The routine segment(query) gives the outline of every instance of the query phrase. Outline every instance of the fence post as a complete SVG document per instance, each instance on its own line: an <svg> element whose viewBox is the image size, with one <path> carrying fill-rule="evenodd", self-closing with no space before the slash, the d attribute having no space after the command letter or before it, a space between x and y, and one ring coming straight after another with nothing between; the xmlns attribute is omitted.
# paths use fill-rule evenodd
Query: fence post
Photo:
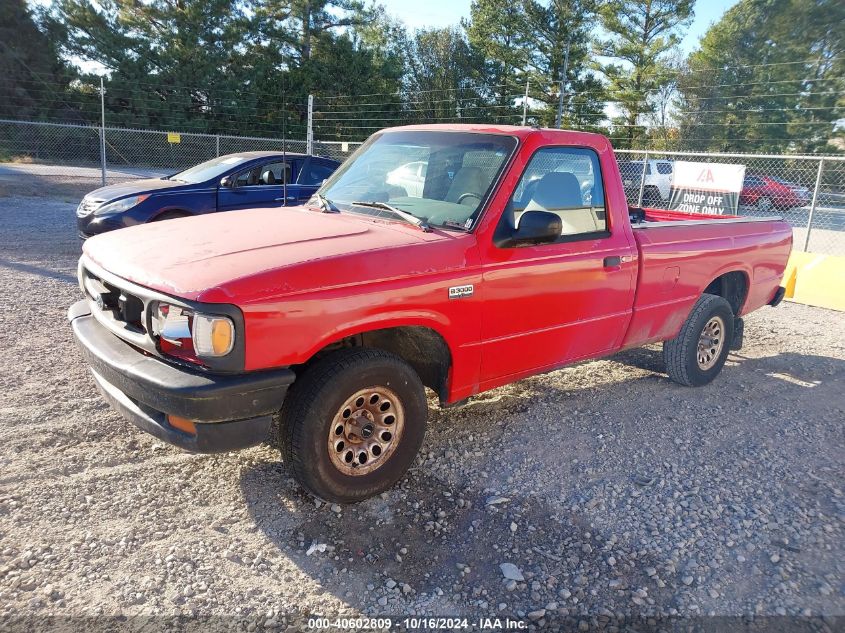
<svg viewBox="0 0 845 633"><path fill-rule="evenodd" d="M530 79L527 79L526 82L525 94L523 104L522 126L526 126L528 105Z"/></svg>
<svg viewBox="0 0 845 633"><path fill-rule="evenodd" d="M648 152L646 151L644 155L642 172L641 173L641 181L639 190L637 206L641 207L642 205L644 189L644 185L646 172L648 168Z"/></svg>
<svg viewBox="0 0 845 633"><path fill-rule="evenodd" d="M216 156L219 157L220 155L220 135L216 133L215 138L216 152Z"/></svg>
<svg viewBox="0 0 845 633"><path fill-rule="evenodd" d="M101 109L100 143L101 163L101 173L102 185L105 186L107 177L106 158L105 126L104 88L103 78L100 77Z"/></svg>
<svg viewBox="0 0 845 633"><path fill-rule="evenodd" d="M313 95L309 94L308 99L307 125L306 142L306 154L310 155L313 154L313 106L314 100Z"/></svg>
<svg viewBox="0 0 845 633"><path fill-rule="evenodd" d="M804 243L803 251L808 252L809 243L813 219L814 214L816 207L823 169L824 162L824 158L820 158L818 167L816 180L810 210L808 216L807 228Z"/></svg>

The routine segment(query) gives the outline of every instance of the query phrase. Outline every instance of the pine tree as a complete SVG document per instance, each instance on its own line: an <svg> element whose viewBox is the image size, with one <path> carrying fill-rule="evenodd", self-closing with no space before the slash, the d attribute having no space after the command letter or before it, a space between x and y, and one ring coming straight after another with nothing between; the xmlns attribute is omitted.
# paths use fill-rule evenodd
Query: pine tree
<svg viewBox="0 0 845 633"><path fill-rule="evenodd" d="M799 0L742 0L706 32L698 50L691 54L679 84L681 99L678 105L682 137L686 146L709 150L728 151L808 152L834 150L826 143L838 133L836 122L843 116L845 79L845 5L835 0L818 0L812 3Z"/></svg>
<svg viewBox="0 0 845 633"><path fill-rule="evenodd" d="M541 100L545 106L538 116L541 125L552 126L556 119L561 87L560 80L564 65L567 42L569 50L563 114L562 127L598 130L604 117L604 90L601 83L589 67L591 56L591 31L594 26L598 6L596 0L551 0L547 3L536 0L525 0L525 39L531 39L530 80L536 87L531 93L532 98Z"/></svg>
<svg viewBox="0 0 845 633"><path fill-rule="evenodd" d="M24 0L5 0L0 6L0 94L4 95L0 101L0 118L33 119L46 116L54 117L73 116L72 107L67 101L66 91L69 78L66 67L60 59L52 35L46 32L49 25L38 24Z"/></svg>
<svg viewBox="0 0 845 633"><path fill-rule="evenodd" d="M521 92L528 63L530 41L526 36L526 17L522 2L505 2L501 0L472 0L469 19L463 22L470 44L484 59L482 70L486 85L492 101L499 105L502 117L508 115L506 108L512 105Z"/></svg>
<svg viewBox="0 0 845 633"><path fill-rule="evenodd" d="M629 146L633 145L635 140L644 136L645 131L641 124L641 115L653 112L654 106L652 95L663 82L666 72L666 56L680 41L679 33L692 19L694 0L610 0L602 6L600 13L603 27L611 36L600 44L598 53L616 61L599 66L608 81L608 90L622 115L617 122L622 128L618 136Z"/></svg>

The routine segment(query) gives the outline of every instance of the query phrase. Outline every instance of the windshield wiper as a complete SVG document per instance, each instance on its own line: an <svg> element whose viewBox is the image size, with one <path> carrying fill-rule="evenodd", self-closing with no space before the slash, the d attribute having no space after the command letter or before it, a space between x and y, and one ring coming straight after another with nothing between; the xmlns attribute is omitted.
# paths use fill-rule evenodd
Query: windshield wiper
<svg viewBox="0 0 845 633"><path fill-rule="evenodd" d="M466 222L460 222L453 220L446 220L439 224L441 226L448 229L455 229L464 232L468 231L467 227Z"/></svg>
<svg viewBox="0 0 845 633"><path fill-rule="evenodd" d="M385 210L390 212L409 223L413 224L425 232L430 232L432 227L423 219L400 209L387 203L379 201L353 201L352 204L358 206L370 207Z"/></svg>
<svg viewBox="0 0 845 633"><path fill-rule="evenodd" d="M338 213L339 209L333 204L333 202L321 194L319 193L315 193L314 196L322 213Z"/></svg>

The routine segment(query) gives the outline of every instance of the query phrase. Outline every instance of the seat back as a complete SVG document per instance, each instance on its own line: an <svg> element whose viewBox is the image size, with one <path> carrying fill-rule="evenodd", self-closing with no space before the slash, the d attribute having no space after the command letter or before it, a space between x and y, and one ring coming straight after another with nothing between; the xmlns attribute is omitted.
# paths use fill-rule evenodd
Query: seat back
<svg viewBox="0 0 845 633"><path fill-rule="evenodd" d="M467 166L459 169L452 182L447 193L446 200L448 202L458 203L465 194L473 194L464 198L463 202L470 206L477 206L483 195L486 189L486 182L482 172L478 167Z"/></svg>
<svg viewBox="0 0 845 633"><path fill-rule="evenodd" d="M542 177L537 184L530 199L522 212L533 211L545 211L556 214L561 218L562 226L562 235L593 232L602 230L606 228L603 220L599 218L595 211L589 207L584 205L580 184L576 176L568 172L549 172ZM515 212L515 222L518 227L520 212Z"/></svg>

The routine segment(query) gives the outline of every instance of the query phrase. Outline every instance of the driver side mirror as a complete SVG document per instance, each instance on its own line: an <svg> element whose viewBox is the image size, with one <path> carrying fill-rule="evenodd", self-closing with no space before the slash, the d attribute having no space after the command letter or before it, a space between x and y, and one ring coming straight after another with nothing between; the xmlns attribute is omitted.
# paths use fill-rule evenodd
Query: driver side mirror
<svg viewBox="0 0 845 633"><path fill-rule="evenodd" d="M229 176L225 176L227 177L223 177L220 181L220 185L221 187L230 188L233 186L233 179Z"/></svg>
<svg viewBox="0 0 845 633"><path fill-rule="evenodd" d="M518 227L511 233L510 246L522 246L551 243L555 241L560 237L562 230L562 222L560 217L556 214L544 211L527 211L520 216Z"/></svg>

